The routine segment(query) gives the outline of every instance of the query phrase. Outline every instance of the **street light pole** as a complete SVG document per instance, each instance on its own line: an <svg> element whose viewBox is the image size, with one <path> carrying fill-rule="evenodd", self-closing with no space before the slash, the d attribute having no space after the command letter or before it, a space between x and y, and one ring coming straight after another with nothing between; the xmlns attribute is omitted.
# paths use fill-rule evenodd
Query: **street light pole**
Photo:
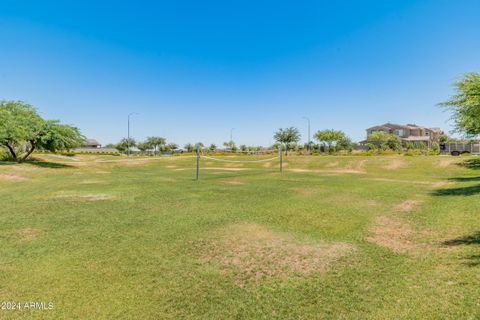
<svg viewBox="0 0 480 320"><path fill-rule="evenodd" d="M310 133L310 118L306 117L303 117L304 120L305 118L308 122L308 135L307 148L310 152L310 144L311 140L310 136L311 138Z"/></svg>
<svg viewBox="0 0 480 320"><path fill-rule="evenodd" d="M235 128L231 128L230 133L230 142L233 142L233 130L235 130Z"/></svg>
<svg viewBox="0 0 480 320"><path fill-rule="evenodd" d="M134 112L129 114L128 113L128 118L127 135L127 155L130 156L130 117L133 115L137 115L139 114Z"/></svg>

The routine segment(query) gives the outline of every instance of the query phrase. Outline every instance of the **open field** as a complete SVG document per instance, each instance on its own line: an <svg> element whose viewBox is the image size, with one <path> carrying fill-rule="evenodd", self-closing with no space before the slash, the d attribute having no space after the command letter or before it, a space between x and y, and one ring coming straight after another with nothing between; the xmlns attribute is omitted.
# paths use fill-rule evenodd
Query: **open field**
<svg viewBox="0 0 480 320"><path fill-rule="evenodd" d="M286 157L283 175L278 174L278 161L259 163L233 163L202 160L200 180L194 181L195 159L184 157L123 161L124 157L78 156L76 160L47 156L35 156L46 161L20 165L0 162L0 301L42 301L55 303L52 311L0 311L0 319L16 319L22 316L46 319L150 319L303 318L388 319L403 318L449 319L480 318L480 162L473 157L456 158L437 156L412 157L398 156L350 157Z"/></svg>

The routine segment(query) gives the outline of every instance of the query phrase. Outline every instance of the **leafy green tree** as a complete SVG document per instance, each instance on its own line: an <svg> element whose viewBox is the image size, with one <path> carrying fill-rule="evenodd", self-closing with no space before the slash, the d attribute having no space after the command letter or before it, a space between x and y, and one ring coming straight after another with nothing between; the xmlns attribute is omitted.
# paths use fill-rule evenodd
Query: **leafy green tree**
<svg viewBox="0 0 480 320"><path fill-rule="evenodd" d="M385 132L374 132L376 133L369 134L367 140L369 142L374 144L383 150L387 150L385 148L398 151L401 150L402 144L401 140L398 136Z"/></svg>
<svg viewBox="0 0 480 320"><path fill-rule="evenodd" d="M337 150L345 150L351 152L353 149L353 144L351 140L351 139L346 136L344 136L344 137L338 140L336 144Z"/></svg>
<svg viewBox="0 0 480 320"><path fill-rule="evenodd" d="M432 151L435 153L439 153L440 149L439 143L435 142L433 142L432 145Z"/></svg>
<svg viewBox="0 0 480 320"><path fill-rule="evenodd" d="M145 141L143 142L136 143L138 144L136 146L140 151L145 152L150 149L151 149L151 145Z"/></svg>
<svg viewBox="0 0 480 320"><path fill-rule="evenodd" d="M455 126L458 131L463 132L468 135L476 135L480 134L480 74L478 73L471 72L463 75L462 79L461 79L454 84L456 92L451 98L451 99L439 105L449 109L453 112L452 118L455 122Z"/></svg>
<svg viewBox="0 0 480 320"><path fill-rule="evenodd" d="M288 128L284 128L286 129L280 128L274 135L274 139L281 144L285 146L286 151L286 155L288 154L288 150L291 149L292 145L297 143L300 140L301 136L298 129L294 127L290 127Z"/></svg>
<svg viewBox="0 0 480 320"><path fill-rule="evenodd" d="M232 150L232 151L236 151L237 149L235 142L231 140L232 141L227 141L223 143L223 145L224 147Z"/></svg>
<svg viewBox="0 0 480 320"><path fill-rule="evenodd" d="M242 144L241 146L240 144L240 149L242 152L246 152L248 149L248 147L246 145Z"/></svg>
<svg viewBox="0 0 480 320"><path fill-rule="evenodd" d="M441 143L445 143L449 141L449 137L446 134L442 134L438 136L438 142Z"/></svg>
<svg viewBox="0 0 480 320"><path fill-rule="evenodd" d="M21 101L0 101L0 146L7 148L11 155L12 159L20 162L24 161L36 150L45 150L53 152L61 150L69 150L81 145L85 140L77 128L62 124L58 121L54 120L45 120L41 118L34 107Z"/></svg>
<svg viewBox="0 0 480 320"><path fill-rule="evenodd" d="M177 149L178 147L179 146L175 143L169 143L167 146L167 151L171 151Z"/></svg>
<svg viewBox="0 0 480 320"><path fill-rule="evenodd" d="M322 130L318 131L314 134L314 138L325 146L328 147L329 152L331 153L332 148L330 147L335 146L341 141L342 141L346 142L348 138L346 136L344 132L337 130L329 129L327 130Z"/></svg>
<svg viewBox="0 0 480 320"><path fill-rule="evenodd" d="M212 152L216 151L217 147L216 145L212 143L209 147L209 150Z"/></svg>
<svg viewBox="0 0 480 320"><path fill-rule="evenodd" d="M191 143L187 143L184 147L187 152L192 152L194 151L194 147Z"/></svg>
<svg viewBox="0 0 480 320"><path fill-rule="evenodd" d="M150 137L147 137L146 141L144 143L146 144L147 148L148 149L152 149L157 153L159 153L166 144L166 139L162 137L154 136Z"/></svg>
<svg viewBox="0 0 480 320"><path fill-rule="evenodd" d="M117 143L115 147L118 151L123 153L128 151L128 148L137 147L137 143L135 139L133 138L122 138L119 143Z"/></svg>
<svg viewBox="0 0 480 320"><path fill-rule="evenodd" d="M197 142L194 147L195 150L202 150L204 148L204 144L201 142Z"/></svg>

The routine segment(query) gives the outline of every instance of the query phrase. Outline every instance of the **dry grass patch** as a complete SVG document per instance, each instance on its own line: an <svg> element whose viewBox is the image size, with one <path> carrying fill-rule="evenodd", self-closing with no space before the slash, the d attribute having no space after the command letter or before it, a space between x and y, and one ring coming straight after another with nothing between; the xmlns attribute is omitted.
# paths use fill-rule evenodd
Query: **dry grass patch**
<svg viewBox="0 0 480 320"><path fill-rule="evenodd" d="M234 275L240 282L255 281L270 277L288 277L294 275L301 275L327 272L340 259L353 253L355 249L352 245L344 243L328 243L302 242L297 240L288 234L276 232L255 224L234 224L221 229L216 235L205 244L201 250L203 254L201 258L205 262L220 266L223 272Z"/></svg>
<svg viewBox="0 0 480 320"><path fill-rule="evenodd" d="M455 159L441 159L441 160L437 162L437 166L440 168L445 168L449 166L450 165L455 162Z"/></svg>
<svg viewBox="0 0 480 320"><path fill-rule="evenodd" d="M390 160L384 167L385 169L392 170L396 169L403 168L407 167L407 163L403 160L399 159L392 159L394 160Z"/></svg>
<svg viewBox="0 0 480 320"><path fill-rule="evenodd" d="M371 236L367 238L367 240L395 252L401 253L413 250L419 247L419 245L410 239L414 231L410 224L403 219L396 217L388 216L381 216L376 219L374 226L371 229Z"/></svg>
<svg viewBox="0 0 480 320"><path fill-rule="evenodd" d="M401 183L417 185L422 185L434 187L442 187L448 184L449 183L441 181L435 182L413 180L393 179L389 178L372 178L367 180L375 181L386 182Z"/></svg>
<svg viewBox="0 0 480 320"><path fill-rule="evenodd" d="M206 168L201 168L201 170L216 170L233 171L239 171L248 170L247 168L243 168L221 167L204 167Z"/></svg>
<svg viewBox="0 0 480 320"><path fill-rule="evenodd" d="M16 175L6 174L0 174L0 181L15 182L21 182L29 180L28 178Z"/></svg>
<svg viewBox="0 0 480 320"><path fill-rule="evenodd" d="M230 179L226 180L221 180L221 183L229 185L244 185L247 183L243 180L239 179Z"/></svg>
<svg viewBox="0 0 480 320"><path fill-rule="evenodd" d="M41 228L29 227L25 228L23 228L15 230L14 231L13 233L22 240L27 241L31 241L37 239L39 233L43 231Z"/></svg>
<svg viewBox="0 0 480 320"><path fill-rule="evenodd" d="M70 193L68 194L61 194L50 197L50 199L64 199L70 201L101 201L114 199L114 196L113 196L109 194L101 194L103 193L95 194L84 194Z"/></svg>
<svg viewBox="0 0 480 320"><path fill-rule="evenodd" d="M347 168L331 169L307 169L295 168L293 169L289 169L290 172L303 173L319 173L332 175L339 174L364 174L367 172L360 170Z"/></svg>
<svg viewBox="0 0 480 320"><path fill-rule="evenodd" d="M421 200L405 200L400 203L395 207L397 211L404 212L411 212L416 210L424 202Z"/></svg>
<svg viewBox="0 0 480 320"><path fill-rule="evenodd" d="M99 184L103 182L99 180L98 180L83 180L79 183L82 184Z"/></svg>
<svg viewBox="0 0 480 320"><path fill-rule="evenodd" d="M317 194L320 190L315 188L309 187L304 187L299 186L295 187L292 187L288 189L296 193L301 196L311 196Z"/></svg>

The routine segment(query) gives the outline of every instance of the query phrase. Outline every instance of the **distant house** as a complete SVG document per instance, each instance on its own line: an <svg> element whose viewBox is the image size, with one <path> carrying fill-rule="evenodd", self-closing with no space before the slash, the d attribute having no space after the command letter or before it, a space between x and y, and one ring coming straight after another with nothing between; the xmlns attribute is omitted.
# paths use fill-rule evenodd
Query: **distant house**
<svg viewBox="0 0 480 320"><path fill-rule="evenodd" d="M443 131L439 128L428 128L420 126L413 124L401 125L389 123L384 123L386 124L371 127L367 129L367 140L361 142L368 143L368 135L378 132L386 132L398 136L402 141L407 142L425 142L428 146L433 141L437 140L439 136L443 134Z"/></svg>
<svg viewBox="0 0 480 320"><path fill-rule="evenodd" d="M74 149L73 151L77 152L96 153L118 153L118 150L117 150L113 148L102 148L102 145L95 139L86 139L82 147Z"/></svg>
<svg viewBox="0 0 480 320"><path fill-rule="evenodd" d="M83 147L86 148L101 148L101 145L97 140L93 139L86 139L85 143Z"/></svg>

